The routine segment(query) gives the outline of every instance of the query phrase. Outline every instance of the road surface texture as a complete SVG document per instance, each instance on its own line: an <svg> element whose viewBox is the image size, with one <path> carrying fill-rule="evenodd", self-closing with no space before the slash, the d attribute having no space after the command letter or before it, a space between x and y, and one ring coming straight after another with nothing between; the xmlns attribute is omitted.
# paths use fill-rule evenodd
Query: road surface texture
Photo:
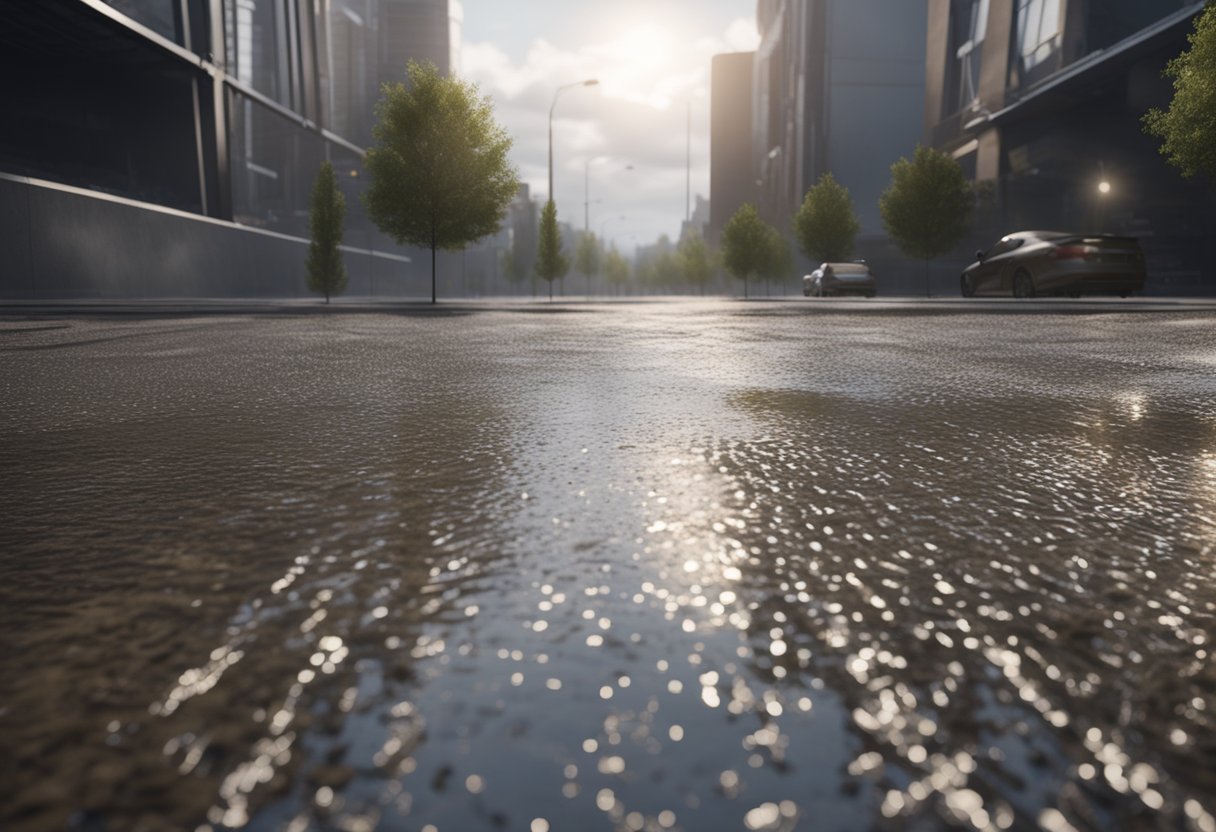
<svg viewBox="0 0 1216 832"><path fill-rule="evenodd" d="M1112 303L1088 314L971 314L966 309L817 313L815 304L709 302L364 312L360 314L12 315L0 322L0 821L4 830L554 830L1216 830L1216 337L1216 315L1184 308L1129 314Z"/></svg>

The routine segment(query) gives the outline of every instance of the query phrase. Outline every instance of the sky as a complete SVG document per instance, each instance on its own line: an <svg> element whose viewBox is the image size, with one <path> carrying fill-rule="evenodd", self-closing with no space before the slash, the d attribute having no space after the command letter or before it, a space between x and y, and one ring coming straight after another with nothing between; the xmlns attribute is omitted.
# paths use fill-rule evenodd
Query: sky
<svg viewBox="0 0 1216 832"><path fill-rule="evenodd" d="M709 78L711 57L716 53L754 49L758 41L755 20L755 0L521 0L465 0L461 74L494 100L496 117L514 137L513 160L535 196L543 200L547 192L548 114L557 87L591 78L599 79L598 87L576 87L563 93L554 113L554 189L560 219L582 230L589 196L590 230L627 251L666 234L675 240L685 215L687 117L690 104L692 120L691 166L693 195L709 196Z"/></svg>

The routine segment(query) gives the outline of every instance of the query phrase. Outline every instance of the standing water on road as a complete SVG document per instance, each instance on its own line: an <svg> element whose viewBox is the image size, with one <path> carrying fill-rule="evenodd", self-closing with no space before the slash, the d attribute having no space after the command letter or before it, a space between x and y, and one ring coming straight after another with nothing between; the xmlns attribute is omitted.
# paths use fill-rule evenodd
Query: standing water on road
<svg viewBox="0 0 1216 832"><path fill-rule="evenodd" d="M1182 313L1067 315L808 314L802 306L705 302L540 312L532 308L415 314L0 321L0 810L0 827L13 830L528 830L1181 829L1216 832L1216 669L1211 656L1216 600L1216 339L1210 317Z"/></svg>

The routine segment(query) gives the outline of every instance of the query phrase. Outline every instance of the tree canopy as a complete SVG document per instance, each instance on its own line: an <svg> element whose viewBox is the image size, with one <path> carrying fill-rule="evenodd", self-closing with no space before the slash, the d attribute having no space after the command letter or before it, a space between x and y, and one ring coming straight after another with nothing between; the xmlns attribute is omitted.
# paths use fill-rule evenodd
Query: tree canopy
<svg viewBox="0 0 1216 832"><path fill-rule="evenodd" d="M727 271L737 278L744 281L745 298L748 298L748 281L750 277L769 275L773 267L774 251L772 241L776 231L761 219L755 207L749 203L743 205L731 218L723 228L721 251L723 264Z"/></svg>
<svg viewBox="0 0 1216 832"><path fill-rule="evenodd" d="M548 200L542 211L539 233L539 241L536 265L536 274L549 283L549 299L552 300L552 281L565 277L569 269L569 261L563 251L563 247L557 223L557 214L555 202Z"/></svg>
<svg viewBox="0 0 1216 832"><path fill-rule="evenodd" d="M974 206L974 192L957 161L943 152L922 146L916 149L913 159L902 158L891 167L892 182L880 199L880 209L883 222L888 232L905 254L928 261L947 252L957 244L967 232Z"/></svg>
<svg viewBox="0 0 1216 832"><path fill-rule="evenodd" d="M807 191L803 202L794 219L795 234L801 247L808 257L818 262L837 262L847 260L852 254L857 234L860 228L848 190L838 183L830 173L825 173L816 185Z"/></svg>
<svg viewBox="0 0 1216 832"><path fill-rule="evenodd" d="M513 140L495 120L490 98L481 96L475 84L440 75L434 65L409 62L407 83L384 84L377 110L378 122L374 129L375 145L367 152L366 165L372 181L365 198L369 216L379 228L400 243L429 248L432 253L432 302L436 301L435 250L460 250L474 241L497 231L518 188L518 174L507 158Z"/></svg>
<svg viewBox="0 0 1216 832"><path fill-rule="evenodd" d="M1168 63L1165 73L1173 82L1174 95L1167 111L1152 109L1144 118L1145 129L1162 140L1161 152L1188 178L1202 174L1216 185L1216 5L1209 4L1196 21L1195 29L1189 37L1190 48Z"/></svg>
<svg viewBox="0 0 1216 832"><path fill-rule="evenodd" d="M629 265L626 260L615 248L611 248L606 254L604 262L604 269L607 282L618 290L628 282L629 274Z"/></svg>
<svg viewBox="0 0 1216 832"><path fill-rule="evenodd" d="M689 233L680 243L678 247L682 270L685 282L699 289L702 294L713 273L713 264L710 250L701 235L696 233Z"/></svg>
<svg viewBox="0 0 1216 832"><path fill-rule="evenodd" d="M575 253L574 269L587 279L588 294L590 294L590 280L599 273L600 269L602 254L600 243L594 233L585 232L580 237Z"/></svg>
<svg viewBox="0 0 1216 832"><path fill-rule="evenodd" d="M348 278L340 250L344 232L345 198L338 188L334 166L326 160L321 166L314 183L311 200L310 221L310 242L307 260L308 286L310 291L323 293L327 304L332 294L340 294L346 287Z"/></svg>

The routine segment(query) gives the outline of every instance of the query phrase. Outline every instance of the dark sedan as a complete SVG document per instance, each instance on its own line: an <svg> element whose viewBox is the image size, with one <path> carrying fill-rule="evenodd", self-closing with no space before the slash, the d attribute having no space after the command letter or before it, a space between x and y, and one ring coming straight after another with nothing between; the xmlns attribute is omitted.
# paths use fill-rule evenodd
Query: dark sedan
<svg viewBox="0 0 1216 832"><path fill-rule="evenodd" d="M1090 293L1111 293L1123 296L1143 290L1146 273L1143 253L1137 238L1108 235L1084 235L1046 231L1027 231L1008 235L986 252L977 251L977 260L962 273L961 290L964 297L983 295L1011 295L1017 298L1065 294L1075 297Z"/></svg>

